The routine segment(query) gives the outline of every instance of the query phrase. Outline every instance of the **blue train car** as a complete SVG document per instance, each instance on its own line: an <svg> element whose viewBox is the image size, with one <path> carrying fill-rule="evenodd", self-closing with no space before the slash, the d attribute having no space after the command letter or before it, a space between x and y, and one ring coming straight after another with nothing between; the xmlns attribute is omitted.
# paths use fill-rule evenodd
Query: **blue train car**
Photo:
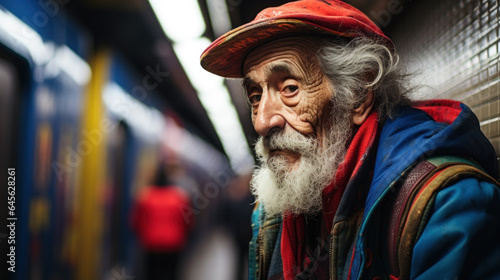
<svg viewBox="0 0 500 280"><path fill-rule="evenodd" d="M6 232L0 231L0 251L11 254L3 262L15 272L4 269L0 272L0 279L111 279L137 273L140 251L129 225L129 214L134 197L138 190L151 183L159 161L167 158L177 170L176 182L191 194L193 205L185 214L195 216L200 234L213 223L215 210L232 175L227 158L185 128L173 109L157 98L158 94L141 86L143 80L116 50L93 46L93 36L65 14L62 1L4 0L0 4L0 155L0 172L5 172L5 183L9 167L14 171L15 184L12 189L11 211L0 211L0 220L15 224L13 231ZM0 199L7 202L6 193L1 193ZM8 245L9 236L15 243Z"/></svg>
<svg viewBox="0 0 500 280"><path fill-rule="evenodd" d="M83 92L91 76L91 71L86 61L90 50L89 36L59 10L47 10L41 4L34 1L2 1L0 9L0 47L2 51L0 57L4 69L10 69L10 80L14 81L14 88L5 95L9 109L6 114L11 126L1 133L11 138L6 140L10 155L1 166L14 166L16 171L15 210L12 214L16 218L15 273L11 274L12 279L33 279L32 275L46 279L55 279L68 276L65 272L74 264L60 260L68 260L63 249L66 241L65 227L71 215L67 198L71 196L75 189L75 168L71 167L61 170L56 165L59 159L66 153L76 148L79 122L82 112L81 102Z"/></svg>

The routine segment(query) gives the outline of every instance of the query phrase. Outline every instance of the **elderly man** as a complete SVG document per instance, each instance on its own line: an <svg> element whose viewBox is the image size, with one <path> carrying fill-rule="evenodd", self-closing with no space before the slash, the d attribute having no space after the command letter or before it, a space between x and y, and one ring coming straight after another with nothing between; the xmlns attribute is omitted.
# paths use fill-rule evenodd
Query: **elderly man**
<svg viewBox="0 0 500 280"><path fill-rule="evenodd" d="M260 137L255 146L260 163L252 178L251 188L257 202L252 218L253 238L250 245L250 279L500 279L500 196L495 152L489 142L480 131L477 119L466 105L448 100L410 102L408 85L398 69L398 58L393 44L374 23L358 10L338 0L303 0L264 10L251 22L233 30L214 41L202 54L201 65L209 71L228 78L242 78L251 109L253 124Z"/></svg>

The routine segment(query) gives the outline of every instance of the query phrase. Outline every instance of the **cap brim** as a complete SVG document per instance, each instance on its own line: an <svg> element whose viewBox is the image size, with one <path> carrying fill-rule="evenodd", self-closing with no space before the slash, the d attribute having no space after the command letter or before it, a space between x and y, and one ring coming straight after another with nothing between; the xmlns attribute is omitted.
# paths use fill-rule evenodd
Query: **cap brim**
<svg viewBox="0 0 500 280"><path fill-rule="evenodd" d="M275 19L257 22L252 22L235 29L223 35L213 42L202 54L200 59L202 67L208 71L220 76L231 78L242 78L242 67L243 61L248 53L256 47L270 40L290 35L307 34L322 34L337 35L347 37L352 37L353 33L343 33L322 27L315 24L296 19Z"/></svg>

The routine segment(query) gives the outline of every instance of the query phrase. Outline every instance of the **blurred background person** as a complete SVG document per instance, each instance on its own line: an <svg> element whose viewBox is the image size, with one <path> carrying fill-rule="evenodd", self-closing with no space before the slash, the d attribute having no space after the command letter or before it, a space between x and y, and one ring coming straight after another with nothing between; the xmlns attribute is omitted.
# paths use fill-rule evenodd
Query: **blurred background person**
<svg viewBox="0 0 500 280"><path fill-rule="evenodd" d="M145 253L144 265L145 279L177 279L180 255L187 242L189 232L193 225L192 215L185 215L191 206L188 194L178 186L171 184L166 173L165 164L161 163L158 168L154 185L148 186L144 188L138 193L134 207L132 208L131 219L132 226Z"/></svg>
<svg viewBox="0 0 500 280"><path fill-rule="evenodd" d="M251 178L251 174L245 174L231 180L227 189L227 197L223 206L220 217L223 222L223 224L234 241L237 258L236 277L235 279L243 280L248 278L248 263L249 243L252 236L252 232L249 223L254 205L254 199L249 190L249 182Z"/></svg>

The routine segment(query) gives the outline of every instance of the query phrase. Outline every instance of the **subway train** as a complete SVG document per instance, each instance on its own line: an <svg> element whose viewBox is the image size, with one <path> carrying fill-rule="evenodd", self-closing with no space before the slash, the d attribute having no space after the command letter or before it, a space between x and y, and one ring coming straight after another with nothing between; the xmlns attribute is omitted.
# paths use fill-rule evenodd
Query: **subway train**
<svg viewBox="0 0 500 280"><path fill-rule="evenodd" d="M2 0L0 4L0 164L4 182L10 182L2 193L1 221L11 226L0 230L0 247L6 268L2 268L1 279L130 279L121 277L133 273L139 249L129 223L129 214L134 196L142 187L151 183L157 164L164 159L168 161L180 185L190 192L193 203L187 214L196 216L198 232L210 226L225 189L234 176L226 156L186 128L174 109L155 97L154 92L141 88L142 78L116 48L94 47L92 35L63 12L52 14L41 8L36 1Z"/></svg>

